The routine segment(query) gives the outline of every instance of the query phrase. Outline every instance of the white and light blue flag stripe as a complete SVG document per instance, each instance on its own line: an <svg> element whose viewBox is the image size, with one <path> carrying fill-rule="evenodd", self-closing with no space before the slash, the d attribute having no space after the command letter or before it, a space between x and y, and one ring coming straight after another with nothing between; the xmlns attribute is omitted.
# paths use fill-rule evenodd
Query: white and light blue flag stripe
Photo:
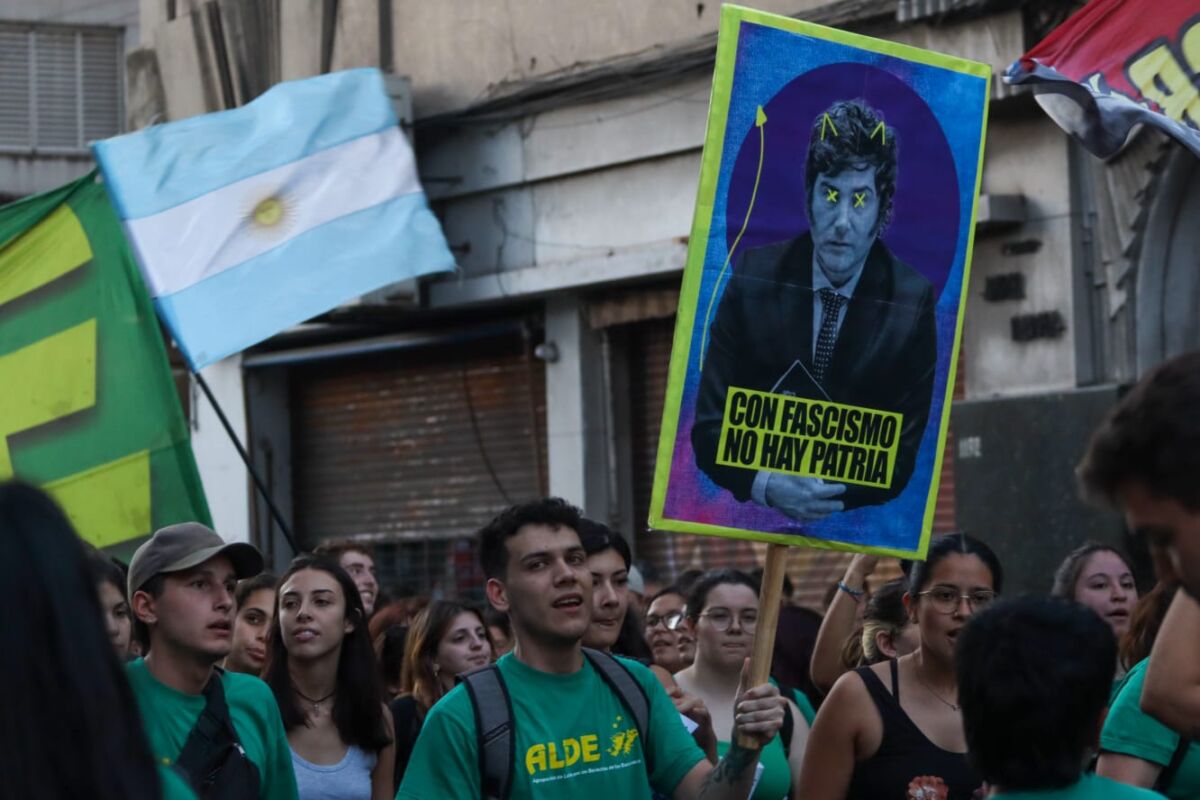
<svg viewBox="0 0 1200 800"><path fill-rule="evenodd" d="M360 68L277 85L244 107L162 125L93 144L94 153L159 313L191 365L196 370L370 291L408 278L454 269L454 259L421 189L412 152L400 130L379 71Z"/></svg>

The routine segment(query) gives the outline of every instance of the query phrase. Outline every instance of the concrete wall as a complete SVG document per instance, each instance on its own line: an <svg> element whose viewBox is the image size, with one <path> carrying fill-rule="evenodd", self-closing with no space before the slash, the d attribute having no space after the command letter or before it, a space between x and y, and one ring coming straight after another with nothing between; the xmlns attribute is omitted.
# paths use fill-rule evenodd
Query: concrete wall
<svg viewBox="0 0 1200 800"><path fill-rule="evenodd" d="M984 193L1025 195L1028 222L1008 232L977 237L964 328L964 359L967 366L966 390L969 399L1067 389L1076 386L1072 254L1072 226L1067 138L1049 119L1039 113L1028 118L995 122L989 132L983 182ZM1068 327L1058 338L1016 342L1011 337L1011 320L1014 315L1058 311ZM988 302L982 297L987 276L1016 272L1024 274L1026 297L1022 300ZM1005 254L1018 243L1036 243L1037 251L1022 255Z"/></svg>
<svg viewBox="0 0 1200 800"><path fill-rule="evenodd" d="M20 155L0 154L0 194L18 197L35 194L53 189L80 177L93 169L94 163L88 155Z"/></svg>
<svg viewBox="0 0 1200 800"><path fill-rule="evenodd" d="M192 446L212 516L215 530L228 541L250 541L250 488L248 472L210 402L194 386L192 409ZM201 372L241 442L247 442L247 423L240 354L206 367Z"/></svg>
<svg viewBox="0 0 1200 800"><path fill-rule="evenodd" d="M495 0L457 0L443 4L421 0L395 0L393 15L396 71L412 76L416 89L415 108L419 117L464 106L506 83L518 82L582 64L663 46L714 31L718 25L720 3L709 0L610 0L601 4L586 0L522 0L500 3ZM762 11L790 14L824 5L826 0L759 0L753 5Z"/></svg>

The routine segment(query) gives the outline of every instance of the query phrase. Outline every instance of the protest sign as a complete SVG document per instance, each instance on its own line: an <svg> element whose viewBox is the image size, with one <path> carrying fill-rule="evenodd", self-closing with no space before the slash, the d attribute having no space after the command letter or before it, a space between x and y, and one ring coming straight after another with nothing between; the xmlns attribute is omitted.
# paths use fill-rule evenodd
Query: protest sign
<svg viewBox="0 0 1200 800"><path fill-rule="evenodd" d="M923 556L931 528L970 261L990 80L989 66L733 6L724 6L700 185L679 306L649 524L658 529L912 557Z"/></svg>
<svg viewBox="0 0 1200 800"><path fill-rule="evenodd" d="M112 546L148 535L158 527L191 519L211 524L190 444L190 439L153 309L105 191L92 174L62 188L0 208L0 414L0 481L14 476L43 487L55 497L83 538L96 546Z"/></svg>

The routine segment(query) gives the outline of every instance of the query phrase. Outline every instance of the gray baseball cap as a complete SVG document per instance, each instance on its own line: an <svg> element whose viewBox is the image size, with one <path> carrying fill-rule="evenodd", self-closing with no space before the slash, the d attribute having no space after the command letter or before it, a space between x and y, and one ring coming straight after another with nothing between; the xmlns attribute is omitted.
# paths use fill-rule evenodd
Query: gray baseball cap
<svg viewBox="0 0 1200 800"><path fill-rule="evenodd" d="M645 594L644 580L642 575L637 566L631 566L627 574L627 589L639 595Z"/></svg>
<svg viewBox="0 0 1200 800"><path fill-rule="evenodd" d="M226 556L230 561L239 579L255 576L263 570L263 558L255 547L247 543L227 543L215 532L200 523L186 522L162 528L138 548L130 562L128 574L128 593L130 597L148 581L158 574L182 571L199 565L218 555Z"/></svg>

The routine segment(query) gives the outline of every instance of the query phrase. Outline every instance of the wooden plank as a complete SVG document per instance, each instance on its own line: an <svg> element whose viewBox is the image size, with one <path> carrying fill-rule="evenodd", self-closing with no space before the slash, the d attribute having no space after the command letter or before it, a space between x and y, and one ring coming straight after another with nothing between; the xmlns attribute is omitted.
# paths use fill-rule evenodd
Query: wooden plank
<svg viewBox="0 0 1200 800"><path fill-rule="evenodd" d="M126 110L126 130L135 131L167 119L166 99L156 52L152 47L142 47L130 51L126 56L126 79L127 87Z"/></svg>
<svg viewBox="0 0 1200 800"><path fill-rule="evenodd" d="M379 11L379 0L339 0L337 23L335 34L332 65L333 71L361 67L378 67L380 54Z"/></svg>
<svg viewBox="0 0 1200 800"><path fill-rule="evenodd" d="M263 5L253 0L219 0L221 27L232 81L238 105L242 105L269 88L266 45L260 13Z"/></svg>
<svg viewBox="0 0 1200 800"><path fill-rule="evenodd" d="M749 679L741 689L745 690L765 684L769 678L779 617L783 585L788 555L788 546L773 543L768 546L759 598L758 621L749 669ZM739 734L738 745L748 749L758 749L758 743L755 739Z"/></svg>
<svg viewBox="0 0 1200 800"><path fill-rule="evenodd" d="M321 70L321 55L323 0L287 0L288 5L279 18L279 46L280 80L289 80L317 75Z"/></svg>
<svg viewBox="0 0 1200 800"><path fill-rule="evenodd" d="M140 45L150 47L153 43L153 34L159 27L169 21L168 16L167 0L141 0L139 4L139 29Z"/></svg>
<svg viewBox="0 0 1200 800"><path fill-rule="evenodd" d="M200 13L190 12L160 26L154 34L161 78L166 99L167 117L176 120L221 109L220 94L206 25Z"/></svg>

